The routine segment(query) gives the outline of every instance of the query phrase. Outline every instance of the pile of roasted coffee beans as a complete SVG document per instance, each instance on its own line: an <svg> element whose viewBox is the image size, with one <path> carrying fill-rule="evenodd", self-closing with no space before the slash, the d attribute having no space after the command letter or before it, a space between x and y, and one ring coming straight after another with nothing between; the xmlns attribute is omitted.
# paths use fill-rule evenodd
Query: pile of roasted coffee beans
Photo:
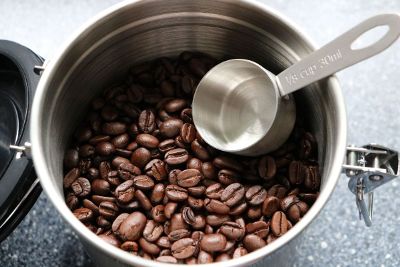
<svg viewBox="0 0 400 267"><path fill-rule="evenodd" d="M235 156L217 150L207 145L198 134L192 120L191 100L197 84L201 78L217 61L209 56L199 53L184 52L176 59L162 58L131 68L124 82L106 89L102 95L92 101L90 110L82 124L76 131L70 148L66 152L64 160L65 173L64 184L66 203L80 221L105 241L133 254L162 262L194 264L210 263L239 257L265 246L284 234L300 220L317 198L320 184L320 176L316 158L316 139L297 121L296 127L287 143L275 152L255 158Z"/></svg>

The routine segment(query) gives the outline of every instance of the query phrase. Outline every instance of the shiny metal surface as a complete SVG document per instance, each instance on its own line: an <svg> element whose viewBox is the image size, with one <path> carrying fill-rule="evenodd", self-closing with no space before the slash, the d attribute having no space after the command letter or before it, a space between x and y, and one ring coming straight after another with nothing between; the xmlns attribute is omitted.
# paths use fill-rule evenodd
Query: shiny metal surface
<svg viewBox="0 0 400 267"><path fill-rule="evenodd" d="M192 103L194 123L203 139L212 146L220 150L242 155L254 156L259 155L275 150L287 140L295 123L296 111L294 100L292 96L282 99L276 81L275 75L254 62L242 59L233 59L218 64L205 75L197 87Z"/></svg>
<svg viewBox="0 0 400 267"><path fill-rule="evenodd" d="M400 36L400 16L396 14L382 14L367 19L319 49L288 68L276 76L268 70L256 63L249 60L239 59L233 59L220 63L208 72L198 85L193 100L193 120L201 135L207 143L220 150L242 155L255 156L275 150L285 142L293 129L296 116L293 99L288 95L302 88L381 52L391 45ZM388 29L383 37L366 47L360 48L352 48L353 43L361 36L371 30L385 25Z"/></svg>
<svg viewBox="0 0 400 267"><path fill-rule="evenodd" d="M228 55L232 58L246 58L257 62L274 73L278 73L311 52L314 48L307 38L286 19L272 10L253 1L206 0L202 1L173 0L169 1L152 0L150 1L130 1L121 3L107 10L94 18L80 29L59 51L46 67L37 90L32 111L32 124L31 133L32 153L36 169L42 185L52 203L66 221L83 241L89 253L99 266L154 266L154 262L129 254L102 241L75 218L64 202L62 183L62 164L63 154L73 130L91 99L105 87L127 71L128 66L161 56L173 56L184 50L200 50L220 58ZM346 119L341 90L335 77L331 77L295 94L298 109L306 115L311 128L319 142L319 160L322 171L322 184L320 197L302 220L286 234L268 246L240 258L228 262L211 264L208 266L247 266L258 261L257 266L271 265L276 266L290 265L296 258L286 256L295 251L302 231L311 223L325 205L335 186L340 173L346 146ZM177 266L158 263L157 266ZM322 91L320 87L329 89Z"/></svg>

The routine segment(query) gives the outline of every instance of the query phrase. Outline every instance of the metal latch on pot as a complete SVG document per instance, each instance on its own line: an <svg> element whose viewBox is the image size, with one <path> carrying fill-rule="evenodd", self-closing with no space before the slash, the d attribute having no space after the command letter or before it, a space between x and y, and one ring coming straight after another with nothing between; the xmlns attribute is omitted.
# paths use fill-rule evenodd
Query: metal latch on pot
<svg viewBox="0 0 400 267"><path fill-rule="evenodd" d="M363 218L367 226L371 226L372 222L373 204L373 190L399 176L399 156L398 152L386 147L375 144L370 144L362 147L357 147L353 145L347 147L346 161L343 168L350 179L348 184L349 190L355 194L360 219ZM367 195L368 201L368 205L366 204L365 195Z"/></svg>
<svg viewBox="0 0 400 267"><path fill-rule="evenodd" d="M22 157L28 157L26 158L31 159L31 144L29 142L25 142L23 146L11 145L9 146L11 150L15 150L17 152L16 155L16 159L18 159Z"/></svg>

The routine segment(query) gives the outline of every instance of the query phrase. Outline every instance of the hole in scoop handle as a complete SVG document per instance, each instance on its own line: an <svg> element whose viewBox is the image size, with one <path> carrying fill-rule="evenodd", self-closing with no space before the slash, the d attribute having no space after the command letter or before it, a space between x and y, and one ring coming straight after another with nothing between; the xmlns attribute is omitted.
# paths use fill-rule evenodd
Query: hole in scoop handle
<svg viewBox="0 0 400 267"><path fill-rule="evenodd" d="M336 72L377 54L391 45L400 35L400 16L397 14L381 14L368 19L346 32L337 38L280 73L277 77L278 86L282 96L289 94L314 82L331 75ZM370 30L381 26L387 26L388 30L384 36L369 46L359 49L352 49L351 46L361 35Z"/></svg>

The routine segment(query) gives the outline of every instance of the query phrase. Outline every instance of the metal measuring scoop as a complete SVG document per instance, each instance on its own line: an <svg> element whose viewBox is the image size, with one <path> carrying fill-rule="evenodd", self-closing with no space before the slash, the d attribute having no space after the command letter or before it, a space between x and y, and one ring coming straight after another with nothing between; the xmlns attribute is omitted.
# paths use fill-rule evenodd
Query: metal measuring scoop
<svg viewBox="0 0 400 267"><path fill-rule="evenodd" d="M400 16L396 14L382 14L366 20L282 72L276 76L272 73L253 61L242 59L234 59L223 62L211 69L203 78L198 85L192 103L193 120L200 135L208 144L220 150L242 155L255 156L275 150L287 140L294 126L296 115L296 111L294 99L290 94L308 85L356 63L368 58L382 51L392 44L400 36ZM387 26L388 30L382 38L367 47L358 49L353 46L354 42L364 33L379 26Z"/></svg>

